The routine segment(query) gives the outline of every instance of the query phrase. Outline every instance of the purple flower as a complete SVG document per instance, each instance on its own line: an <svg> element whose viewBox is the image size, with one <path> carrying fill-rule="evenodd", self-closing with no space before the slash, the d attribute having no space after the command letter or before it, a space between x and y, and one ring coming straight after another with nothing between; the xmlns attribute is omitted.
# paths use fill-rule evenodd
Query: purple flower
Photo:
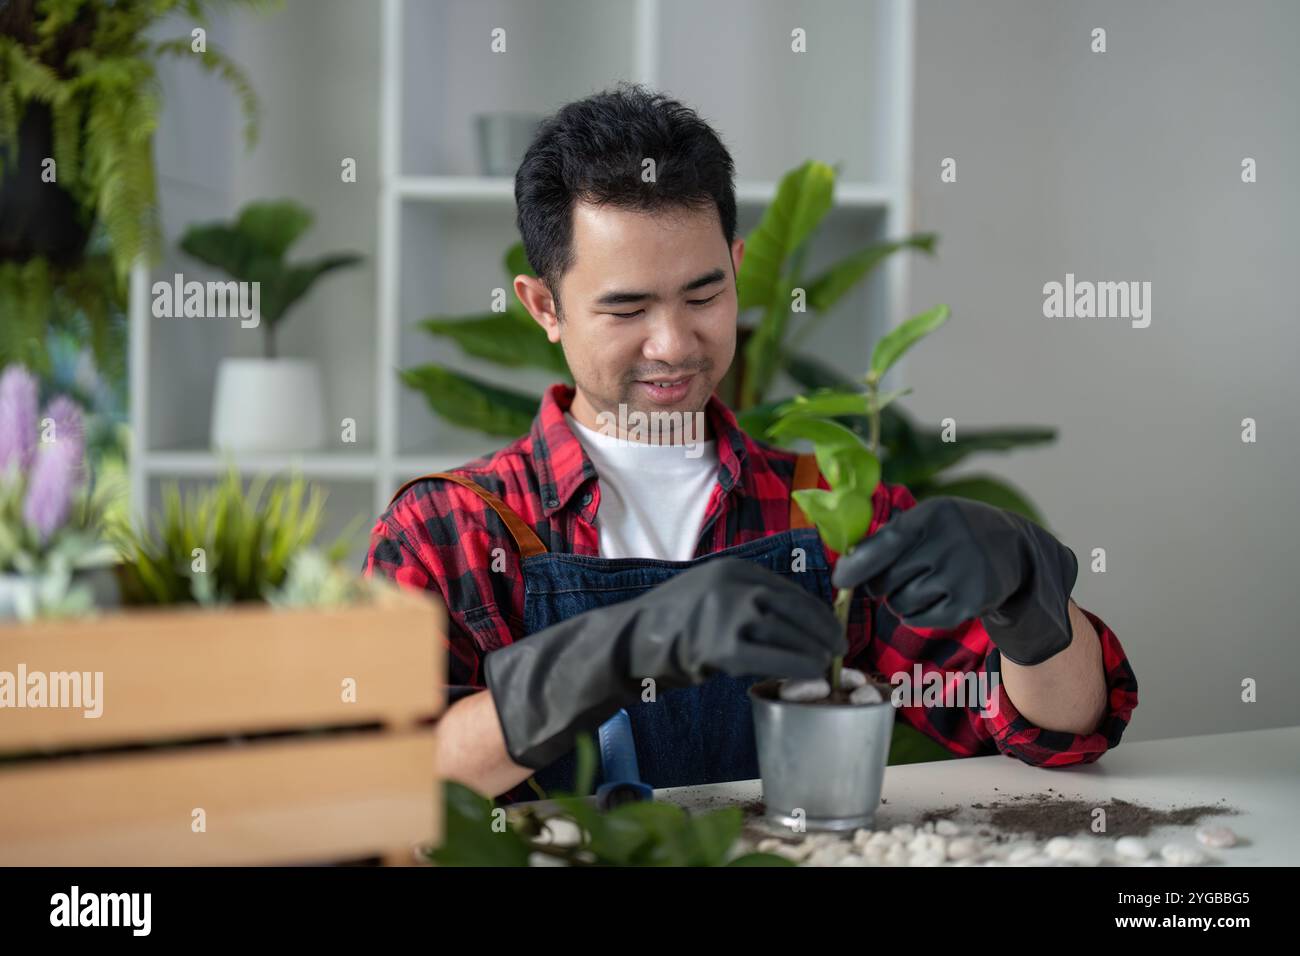
<svg viewBox="0 0 1300 956"><path fill-rule="evenodd" d="M49 403L42 418L42 441L28 476L26 499L24 503L24 519L35 533L40 544L44 545L65 522L71 509L74 494L83 479L84 459L84 438L80 408L66 396L59 396Z"/></svg>
<svg viewBox="0 0 1300 956"><path fill-rule="evenodd" d="M13 468L24 474L30 466L36 450L36 420L38 387L36 379L21 365L15 364L8 366L0 377L0 475Z"/></svg>

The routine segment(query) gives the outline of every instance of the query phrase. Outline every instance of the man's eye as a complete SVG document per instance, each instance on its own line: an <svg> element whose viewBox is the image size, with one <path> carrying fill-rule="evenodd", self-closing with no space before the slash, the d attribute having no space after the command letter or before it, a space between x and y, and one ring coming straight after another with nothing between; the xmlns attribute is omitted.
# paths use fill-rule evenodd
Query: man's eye
<svg viewBox="0 0 1300 956"><path fill-rule="evenodd" d="M707 304L718 298L725 290L721 290L707 299L699 300L687 300L689 304L698 306ZM645 310L639 310L629 313L606 313L612 317L627 318L632 318L641 314Z"/></svg>

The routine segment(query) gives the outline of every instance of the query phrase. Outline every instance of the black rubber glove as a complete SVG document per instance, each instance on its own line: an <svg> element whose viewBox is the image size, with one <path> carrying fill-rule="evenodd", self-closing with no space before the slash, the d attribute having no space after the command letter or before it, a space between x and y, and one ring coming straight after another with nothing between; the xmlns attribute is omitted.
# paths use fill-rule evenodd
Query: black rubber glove
<svg viewBox="0 0 1300 956"><path fill-rule="evenodd" d="M719 557L684 572L635 599L588 611L528 636L484 657L485 681L493 696L511 760L525 767L542 769L571 749L578 733L593 731L622 706L640 699L643 678L654 678L657 690L700 684L718 671L738 676L818 677L826 672L833 656L844 654L848 644L831 609L804 588L750 561Z"/></svg>
<svg viewBox="0 0 1300 956"><path fill-rule="evenodd" d="M831 580L838 587L864 586L872 598L883 599L890 610L905 623L920 627L951 628L978 616L1004 658L1023 665L1039 664L1069 646L1073 635L1067 604L1078 573L1076 556L1044 529L1020 515L969 499L936 496L892 516L886 524L839 559Z"/></svg>

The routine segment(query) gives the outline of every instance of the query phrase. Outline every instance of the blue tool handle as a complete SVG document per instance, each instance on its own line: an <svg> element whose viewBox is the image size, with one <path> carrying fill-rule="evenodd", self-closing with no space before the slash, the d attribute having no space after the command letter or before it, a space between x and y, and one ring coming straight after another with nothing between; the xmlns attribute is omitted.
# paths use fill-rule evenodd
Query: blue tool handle
<svg viewBox="0 0 1300 956"><path fill-rule="evenodd" d="M607 811L626 802L653 801L653 788L641 782L630 718L625 709L621 709L599 727L598 734L603 783L598 787L596 793L597 805L601 810Z"/></svg>
<svg viewBox="0 0 1300 956"><path fill-rule="evenodd" d="M626 709L621 708L598 728L598 737L602 768L602 777L605 783L640 783L640 776L630 718Z"/></svg>

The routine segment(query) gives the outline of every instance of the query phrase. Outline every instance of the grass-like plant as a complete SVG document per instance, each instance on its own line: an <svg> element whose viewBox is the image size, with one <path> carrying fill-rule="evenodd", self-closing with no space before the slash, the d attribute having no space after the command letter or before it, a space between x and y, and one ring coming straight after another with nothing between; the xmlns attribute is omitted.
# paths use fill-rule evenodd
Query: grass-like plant
<svg viewBox="0 0 1300 956"><path fill-rule="evenodd" d="M220 605L238 601L267 601L285 585L293 556L312 546L323 520L325 491L296 475L289 479L255 478L246 494L238 473L232 466L219 482L183 495L175 482L165 487L161 510L155 515L151 526L137 525L120 536L124 561L121 573L124 604L187 604ZM340 559L347 544L342 536L328 550L332 560Z"/></svg>

